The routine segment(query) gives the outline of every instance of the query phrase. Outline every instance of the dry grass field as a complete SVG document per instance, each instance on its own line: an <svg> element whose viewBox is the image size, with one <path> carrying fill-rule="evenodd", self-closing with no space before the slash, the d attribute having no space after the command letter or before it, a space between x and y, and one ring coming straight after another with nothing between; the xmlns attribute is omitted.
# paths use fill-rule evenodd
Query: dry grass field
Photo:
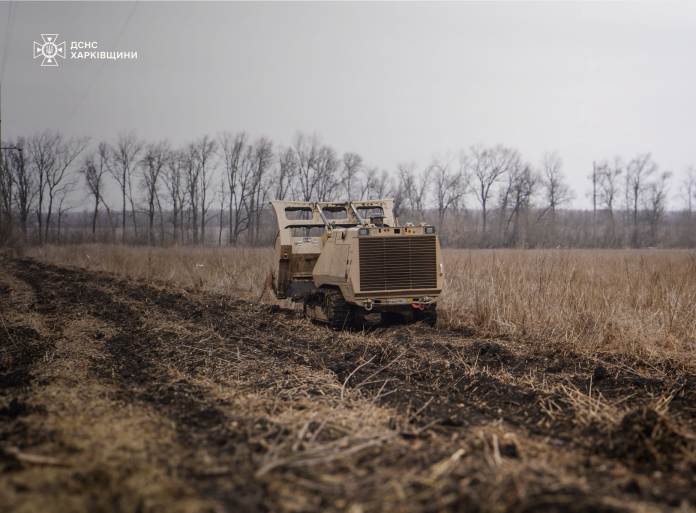
<svg viewBox="0 0 696 513"><path fill-rule="evenodd" d="M675 250L461 250L445 249L446 288L439 306L442 327L484 337L503 337L535 344L549 344L558 349L586 353L620 353L645 358L670 359L691 365L696 351L696 252ZM46 246L33 249L28 254L50 263L75 265L88 269L109 272L146 282L170 283L190 290L220 293L251 300L272 300L262 289L273 262L271 248L247 249L157 248L85 245L81 246Z"/></svg>
<svg viewBox="0 0 696 513"><path fill-rule="evenodd" d="M603 512L696 511L696 467L696 254L684 251L446 251L447 291L441 302L442 317L436 329L419 324L383 327L365 332L335 332L305 320L299 310L272 301L262 290L273 254L267 249L154 249L87 245L43 248L0 257L0 501L8 511L236 512L240 511L451 512Z"/></svg>

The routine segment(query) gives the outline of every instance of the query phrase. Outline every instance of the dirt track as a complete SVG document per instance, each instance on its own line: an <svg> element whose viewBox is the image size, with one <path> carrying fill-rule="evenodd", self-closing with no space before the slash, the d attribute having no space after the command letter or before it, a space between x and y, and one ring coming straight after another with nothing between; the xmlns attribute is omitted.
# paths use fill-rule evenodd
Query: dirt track
<svg viewBox="0 0 696 513"><path fill-rule="evenodd" d="M18 511L515 511L691 511L696 503L696 375L667 362L636 362L620 357L590 358L498 340L482 340L419 325L385 328L366 333L338 333L305 321L294 311L217 296L173 290L86 271L6 258L0 261L0 445L0 503Z"/></svg>

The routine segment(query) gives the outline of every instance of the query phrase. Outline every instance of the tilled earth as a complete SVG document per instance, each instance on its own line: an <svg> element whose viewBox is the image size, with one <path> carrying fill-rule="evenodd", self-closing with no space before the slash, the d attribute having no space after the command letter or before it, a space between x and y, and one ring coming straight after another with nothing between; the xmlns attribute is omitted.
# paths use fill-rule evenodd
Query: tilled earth
<svg viewBox="0 0 696 513"><path fill-rule="evenodd" d="M0 264L0 498L1 511L221 511L347 511L353 513L373 511L693 511L696 504L696 374L672 361L637 361L627 356L581 356L540 344L478 339L463 334L416 325L379 328L368 332L336 332L308 322L292 309L125 280L111 275L49 265L32 260L1 257Z"/></svg>

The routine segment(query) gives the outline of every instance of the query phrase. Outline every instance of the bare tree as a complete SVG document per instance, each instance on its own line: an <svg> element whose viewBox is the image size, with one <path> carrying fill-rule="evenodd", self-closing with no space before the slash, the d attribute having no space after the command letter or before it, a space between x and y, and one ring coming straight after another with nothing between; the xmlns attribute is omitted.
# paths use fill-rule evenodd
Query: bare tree
<svg viewBox="0 0 696 513"><path fill-rule="evenodd" d="M554 214L559 206L568 202L572 199L572 194L566 182L562 170L562 161L557 152L545 153L542 163L542 173L541 182L544 192L545 202L546 204L542 216L547 212Z"/></svg>
<svg viewBox="0 0 696 513"><path fill-rule="evenodd" d="M557 226L556 212L560 206L571 201L572 195L570 189L566 183L562 170L562 161L557 152L551 152L544 155L542 162L542 174L540 182L543 190L545 205L539 216L539 221L548 213L550 217L551 227L551 237L555 238Z"/></svg>
<svg viewBox="0 0 696 513"><path fill-rule="evenodd" d="M438 215L438 225L441 229L444 225L445 216L450 209L457 210L461 205L465 193L468 186L468 178L464 170L466 159L463 157L460 161L460 166L455 169L451 160L444 161L436 158L432 161L428 169L427 173L432 182L435 196Z"/></svg>
<svg viewBox="0 0 696 513"><path fill-rule="evenodd" d="M296 178L298 170L298 164L295 153L290 147L281 152L279 159L275 191L275 199L284 201L291 191L292 183Z"/></svg>
<svg viewBox="0 0 696 513"><path fill-rule="evenodd" d="M646 185L645 203L644 207L646 211L650 230L651 244L655 245L658 241L658 230L665 213L667 196L668 182L671 177L671 172L663 172L653 181Z"/></svg>
<svg viewBox="0 0 696 513"><path fill-rule="evenodd" d="M345 192L345 199L349 201L354 199L354 188L357 176L362 170L363 164L361 156L356 153L347 152L343 154L341 174L341 183Z"/></svg>
<svg viewBox="0 0 696 513"><path fill-rule="evenodd" d="M252 209L251 201L255 168L255 162L254 149L253 145L248 144L244 151L240 169L240 191L245 192L239 197L240 205L239 209L240 213L240 223L235 241L237 241L240 234L249 230L252 222Z"/></svg>
<svg viewBox="0 0 696 513"><path fill-rule="evenodd" d="M335 198L337 191L339 187L338 172L340 164L334 149L329 146L325 145L319 149L315 162L315 167L314 178L316 199L319 201L329 201Z"/></svg>
<svg viewBox="0 0 696 513"><path fill-rule="evenodd" d="M682 219L682 227L679 244L692 247L696 241L696 227L694 224L694 200L696 200L696 168L690 166L686 171L682 181L679 194L683 202L684 208Z"/></svg>
<svg viewBox="0 0 696 513"><path fill-rule="evenodd" d="M173 151L170 155L164 170L164 181L172 208L172 219L173 239L175 242L184 239L183 234L183 215L186 205L186 196L185 183L183 174L185 155L180 151Z"/></svg>
<svg viewBox="0 0 696 513"><path fill-rule="evenodd" d="M84 177L89 193L94 199L94 208L92 216L92 225L91 229L93 242L96 241L96 229L100 203L104 203L103 195L104 181L104 176L107 172L110 154L107 143L101 142L98 146L96 154L93 153L87 156L83 165L80 171Z"/></svg>
<svg viewBox="0 0 696 513"><path fill-rule="evenodd" d="M601 166L594 161L593 162L593 169L590 178L592 185L591 197L592 199L592 234L593 244L596 237L597 216L598 194L599 175Z"/></svg>
<svg viewBox="0 0 696 513"><path fill-rule="evenodd" d="M226 203L227 197L226 199L227 194L224 177L221 177L219 186L218 195L220 201L218 221L219 226L218 237L218 246L222 246L222 237L224 225L224 208Z"/></svg>
<svg viewBox="0 0 696 513"><path fill-rule="evenodd" d="M379 199L384 197L389 185L389 174L384 170L380 171L378 167L373 167L364 169L362 181L356 181L360 190L359 199Z"/></svg>
<svg viewBox="0 0 696 513"><path fill-rule="evenodd" d="M372 183L371 194L370 199L381 199L386 197L389 188L390 182L390 177L388 172L384 169L378 172L380 173L374 172L374 179Z"/></svg>
<svg viewBox="0 0 696 513"><path fill-rule="evenodd" d="M7 152L4 169L7 174L6 179L10 182L7 187L9 204L6 206L9 210L9 218L12 219L12 205L16 210L20 226L23 241L28 241L28 222L32 207L36 194L36 182L35 177L32 173L25 154L26 141L22 138L18 138L11 146L22 150L21 151L15 150Z"/></svg>
<svg viewBox="0 0 696 513"><path fill-rule="evenodd" d="M650 153L646 153L637 156L628 163L626 176L627 186L627 199L629 202L626 207L632 211L632 245L637 248L640 244L639 221L639 212L642 196L645 191L649 178L656 172L658 168L657 164L653 161Z"/></svg>
<svg viewBox="0 0 696 513"><path fill-rule="evenodd" d="M310 201L315 197L317 187L321 177L317 170L320 151L321 149L319 138L315 134L311 138L299 132L295 137L293 147L298 167L299 196L305 201Z"/></svg>
<svg viewBox="0 0 696 513"><path fill-rule="evenodd" d="M67 198L75 191L77 185L77 181L73 176L72 178L62 185L55 196L58 208L57 213L57 226L55 238L59 243L61 242L62 224L63 219L68 211L72 210L75 207L66 203Z"/></svg>
<svg viewBox="0 0 696 513"><path fill-rule="evenodd" d="M519 155L510 161L504 174L501 179L502 185L498 189L498 242L491 239L490 234L481 241L484 245L498 244L509 245L513 243L516 235L510 236L510 227L517 228L517 224L523 203L524 172L529 166L523 163ZM527 214L526 208L523 213ZM513 227L513 220L515 223Z"/></svg>
<svg viewBox="0 0 696 513"><path fill-rule="evenodd" d="M189 210L188 214L190 218L194 245L199 243L199 224L200 186L200 166L198 165L197 152L196 148L194 144L190 144L183 156L183 167Z"/></svg>
<svg viewBox="0 0 696 513"><path fill-rule="evenodd" d="M598 169L598 183L599 187L598 198L599 202L602 207L606 211L609 218L609 225L608 232L605 238L605 244L615 245L616 241L616 227L614 212L616 200L620 192L620 177L623 172L623 168L620 158L616 157L612 166L604 162Z"/></svg>
<svg viewBox="0 0 696 513"><path fill-rule="evenodd" d="M143 147L143 143L136 138L134 134L121 134L115 145L110 148L110 154L108 170L119 186L122 202L121 218L122 242L126 243L126 217L127 213L126 204L126 200L129 199L130 203L134 234L137 238L137 229L136 212L132 187L132 175L137 162L137 158Z"/></svg>
<svg viewBox="0 0 696 513"><path fill-rule="evenodd" d="M415 163L400 163L397 167L397 173L399 188L402 191L403 199L401 203L404 210L408 210L411 217L415 208L414 206L415 186Z"/></svg>
<svg viewBox="0 0 696 513"><path fill-rule="evenodd" d="M75 160L84 150L89 142L87 138L65 140L59 135L55 148L56 154L56 158L53 165L47 168L45 177L46 189L48 196L48 203L46 213L46 218L44 240L48 240L52 217L53 207L58 197L62 197L64 201L68 194L73 190L75 183L69 176L69 170Z"/></svg>
<svg viewBox="0 0 696 513"><path fill-rule="evenodd" d="M12 236L13 226L13 210L12 206L14 193L13 190L13 184L12 173L6 156L0 150L0 242L8 239ZM0 141L0 145L3 145L2 141Z"/></svg>
<svg viewBox="0 0 696 513"><path fill-rule="evenodd" d="M145 191L145 198L147 206L148 222L148 240L149 244L154 244L154 226L155 214L159 206L159 194L160 178L171 156L169 145L165 141L161 142L148 144L145 149L144 154L140 162L143 176L143 180L142 184ZM160 243L164 243L160 235Z"/></svg>
<svg viewBox="0 0 696 513"><path fill-rule="evenodd" d="M520 165L511 169L508 174L511 184L510 190L511 202L511 209L510 214L507 220L507 226L505 232L510 234L509 238L506 242L507 245L516 246L527 246L527 234L529 221L528 217L532 199L538 178L529 165Z"/></svg>
<svg viewBox="0 0 696 513"><path fill-rule="evenodd" d="M686 212L689 219L692 218L694 201L696 198L696 168L691 166L687 169L685 177L682 183L681 192L683 196Z"/></svg>
<svg viewBox="0 0 696 513"><path fill-rule="evenodd" d="M492 148L472 147L470 153L469 164L474 182L474 192L481 206L482 224L482 234L485 240L487 230L487 223L489 202L493 192L493 187L510 169L513 165L521 159L519 153L515 150L498 145Z"/></svg>
<svg viewBox="0 0 696 513"><path fill-rule="evenodd" d="M253 155L253 169L249 207L250 231L249 229L250 241L255 244L258 243L260 220L264 205L267 199L267 188L265 182L266 176L273 161L273 153L272 142L267 138L262 137L254 144Z"/></svg>
<svg viewBox="0 0 696 513"><path fill-rule="evenodd" d="M193 156L195 161L194 164L198 167L197 174L200 182L198 188L200 196L200 230L201 236L200 240L201 244L205 244L205 230L208 219L207 214L210 205L211 199L208 195L208 191L211 181L214 165L213 158L214 158L217 146L216 141L206 135L193 146L194 150Z"/></svg>
<svg viewBox="0 0 696 513"><path fill-rule="evenodd" d="M361 200L369 199L375 186L375 183L377 179L377 175L379 171L378 168L373 166L374 167L367 167L362 174L362 179L356 180L356 184L359 191L358 195L358 199Z"/></svg>
<svg viewBox="0 0 696 513"><path fill-rule="evenodd" d="M248 217L242 212L247 200L249 182L245 173L249 168L243 164L248 156L248 151L246 143L247 137L244 132L234 135L225 133L220 136L220 147L225 170L225 176L228 193L228 213L229 219L228 242L232 244L237 242L240 234L248 221Z"/></svg>
<svg viewBox="0 0 696 513"><path fill-rule="evenodd" d="M62 137L57 132L45 131L40 134L32 136L27 143L27 148L29 155L29 163L36 180L36 214L38 226L38 243L43 242L44 224L44 215L43 210L45 201L47 182L47 175L57 166L58 156L58 148Z"/></svg>
<svg viewBox="0 0 696 513"><path fill-rule="evenodd" d="M400 179L390 174L389 177L389 187L387 196L393 199L393 214L396 220L400 219L403 211L402 211L406 198L405 192Z"/></svg>
<svg viewBox="0 0 696 513"><path fill-rule="evenodd" d="M425 206L427 199L428 185L428 181L426 173L422 173L420 177L416 175L415 169L416 165L412 163L405 164L403 163L398 165L398 176L400 187L403 191L404 197L404 202L408 207L410 215L418 217L421 222L425 216Z"/></svg>

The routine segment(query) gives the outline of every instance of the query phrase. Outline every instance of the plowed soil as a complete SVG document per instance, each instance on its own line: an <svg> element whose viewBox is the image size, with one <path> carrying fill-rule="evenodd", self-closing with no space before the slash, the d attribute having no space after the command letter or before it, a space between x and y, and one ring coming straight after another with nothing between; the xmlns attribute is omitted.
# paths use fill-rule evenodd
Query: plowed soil
<svg viewBox="0 0 696 513"><path fill-rule="evenodd" d="M625 356L582 356L541 344L482 339L420 325L382 327L366 332L337 332L306 321L298 311L226 297L125 280L112 275L49 265L32 260L1 257L0 266L0 499L4 511L232 511L349 511L518 511L692 511L696 502L696 374L670 361L637 361Z"/></svg>

